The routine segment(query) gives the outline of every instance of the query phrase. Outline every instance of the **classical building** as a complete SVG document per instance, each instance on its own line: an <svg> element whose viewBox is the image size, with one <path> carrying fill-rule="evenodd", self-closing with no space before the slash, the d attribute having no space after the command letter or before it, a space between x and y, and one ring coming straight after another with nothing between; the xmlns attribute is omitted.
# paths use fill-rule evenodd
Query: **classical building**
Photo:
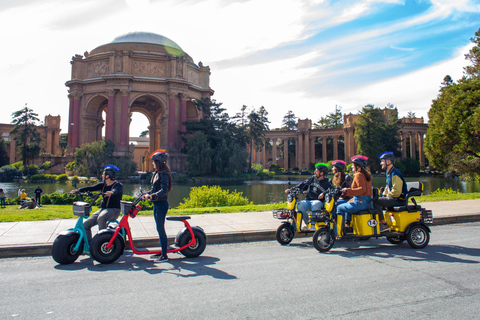
<svg viewBox="0 0 480 320"><path fill-rule="evenodd" d="M194 105L193 100L211 97L214 92L209 86L210 68L194 61L180 46L166 37L157 34L145 32L133 32L117 37L111 42L100 46L82 55L72 56L72 69L71 80L66 82L69 92L70 105L69 114L68 145L73 148L102 139L105 131L104 137L114 142L116 155L131 155L134 148L129 142L131 116L134 111L144 114L149 122L149 146L144 152L144 159L148 159L148 154L157 149L165 149L169 154L169 164L172 170L181 172L184 167L185 156L179 152L184 143L179 132L184 131L183 122L199 120L203 116ZM151 170L150 161L141 165L145 169Z"/></svg>
<svg viewBox="0 0 480 320"><path fill-rule="evenodd" d="M52 164L56 164L55 160L50 158L60 157L62 152L59 146L59 138L61 130L60 127L60 116L47 115L44 120L44 124L36 127L42 139L41 144L41 157L36 159L34 163L40 166L45 160L52 161ZM0 124L0 132L2 133L2 137L8 146L7 151L10 165L11 164L21 160L21 155L17 149L13 134L10 133L14 128L14 124ZM59 163L62 160L57 159Z"/></svg>
<svg viewBox="0 0 480 320"><path fill-rule="evenodd" d="M298 120L298 130L273 130L266 133L267 139L262 151L252 153L252 162L256 162L260 163L265 167L269 167L270 163L274 162L286 169L294 168L305 169L309 169L311 163L321 162L325 162L336 159L342 159L347 161L358 152L354 137L355 129L355 123L359 120L359 115L351 114L344 114L343 121L343 127L326 129L312 129L312 123L310 119ZM423 149L423 141L429 124L424 123L423 118L402 118L402 127L399 132L401 143L402 159L408 157L418 159L422 166L425 165L425 157ZM289 154L289 146L295 145L295 150L294 155ZM386 109L382 111L385 113Z"/></svg>

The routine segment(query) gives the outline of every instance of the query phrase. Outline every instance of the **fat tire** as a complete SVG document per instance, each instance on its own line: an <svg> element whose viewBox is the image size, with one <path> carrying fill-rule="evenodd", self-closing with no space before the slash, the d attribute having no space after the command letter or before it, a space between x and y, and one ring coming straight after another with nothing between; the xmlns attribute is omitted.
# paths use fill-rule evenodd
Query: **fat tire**
<svg viewBox="0 0 480 320"><path fill-rule="evenodd" d="M64 235L59 235L54 241L52 247L52 256L55 261L60 264L71 264L76 261L79 256L83 251L84 245L83 240L80 245L79 250L75 251L74 252L74 248L77 243L80 236L77 232Z"/></svg>
<svg viewBox="0 0 480 320"><path fill-rule="evenodd" d="M98 233L92 240L90 250L92 258L99 262L103 264L108 264L112 263L118 259L123 253L125 248L125 243L123 239L120 234L117 235L110 249L106 247L114 234L111 232Z"/></svg>
<svg viewBox="0 0 480 320"><path fill-rule="evenodd" d="M407 234L407 241L412 248L416 249L420 249L424 248L428 245L430 237L430 235L428 229L424 226L420 224L417 224L410 228Z"/></svg>
<svg viewBox="0 0 480 320"><path fill-rule="evenodd" d="M183 255L189 258L194 258L200 256L204 251L206 247L206 236L201 232L197 230L193 230L194 235L196 240L196 244L192 246L190 246L180 251ZM179 242L179 246L181 247L187 244L191 241L191 236L189 232L187 230L181 238Z"/></svg>
<svg viewBox="0 0 480 320"><path fill-rule="evenodd" d="M276 240L282 245L286 245L290 243L293 239L295 235L295 233L293 227L290 223L282 223L278 228L276 232Z"/></svg>
<svg viewBox="0 0 480 320"><path fill-rule="evenodd" d="M330 250L333 246L335 242L336 238L335 234L332 229L326 228L321 228L317 230L316 231L313 236L313 243L315 248L320 252L326 252Z"/></svg>

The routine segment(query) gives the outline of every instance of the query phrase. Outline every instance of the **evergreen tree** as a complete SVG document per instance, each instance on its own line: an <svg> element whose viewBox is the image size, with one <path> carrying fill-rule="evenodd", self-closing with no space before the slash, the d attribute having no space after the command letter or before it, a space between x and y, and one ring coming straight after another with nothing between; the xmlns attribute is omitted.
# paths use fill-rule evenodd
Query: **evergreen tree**
<svg viewBox="0 0 480 320"><path fill-rule="evenodd" d="M25 107L12 113L12 122L15 126L11 133L13 134L16 145L20 150L24 166L27 167L29 160L38 157L40 153L41 147L40 148L41 137L36 127L36 126L39 121L38 114L34 113L32 109L28 108L26 103Z"/></svg>
<svg viewBox="0 0 480 320"><path fill-rule="evenodd" d="M281 129L286 130L297 130L298 126L298 122L297 118L293 112L294 111L289 110L285 116L284 116L282 121L282 125Z"/></svg>
<svg viewBox="0 0 480 320"><path fill-rule="evenodd" d="M4 137L0 137L0 167L1 167L8 164L9 163L9 159L7 153L7 147L4 139L2 138Z"/></svg>

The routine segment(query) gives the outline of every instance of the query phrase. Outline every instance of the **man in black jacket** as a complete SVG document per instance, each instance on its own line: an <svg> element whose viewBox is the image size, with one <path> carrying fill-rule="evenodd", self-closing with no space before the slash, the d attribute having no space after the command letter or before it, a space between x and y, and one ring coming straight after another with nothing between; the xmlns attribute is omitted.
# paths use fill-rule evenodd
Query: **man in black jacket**
<svg viewBox="0 0 480 320"><path fill-rule="evenodd" d="M327 177L328 173L328 166L323 163L316 163L315 168L314 175L296 186L295 187L301 190L307 190L305 200L299 201L297 205L297 210L302 213L302 218L307 225L308 221L307 211L314 211L321 210L323 206L325 194L329 188L333 188ZM290 192L290 188L284 191L286 193Z"/></svg>
<svg viewBox="0 0 480 320"><path fill-rule="evenodd" d="M120 201L122 200L123 192L123 185L116 180L119 170L116 166L109 164L104 167L104 171L102 177L103 182L101 182L93 186L84 187L78 189L79 192L94 191L101 191L103 194L103 200L100 207L100 210L94 213L84 222L84 226L89 243L92 238L91 229L94 225L98 225L99 230L106 229L108 221L116 220L120 214ZM75 193L74 189L71 193Z"/></svg>

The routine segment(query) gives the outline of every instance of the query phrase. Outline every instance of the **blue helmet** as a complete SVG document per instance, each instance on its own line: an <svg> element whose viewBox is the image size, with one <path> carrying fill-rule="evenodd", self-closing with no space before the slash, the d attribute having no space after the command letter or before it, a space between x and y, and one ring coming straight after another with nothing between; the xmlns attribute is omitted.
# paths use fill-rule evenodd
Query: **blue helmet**
<svg viewBox="0 0 480 320"><path fill-rule="evenodd" d="M109 176L110 179L115 180L117 177L120 170L119 168L114 165L110 164L107 164L104 168L104 173Z"/></svg>
<svg viewBox="0 0 480 320"><path fill-rule="evenodd" d="M393 152L385 152L381 154L378 158L381 160L391 160L393 164L395 162L396 158Z"/></svg>

